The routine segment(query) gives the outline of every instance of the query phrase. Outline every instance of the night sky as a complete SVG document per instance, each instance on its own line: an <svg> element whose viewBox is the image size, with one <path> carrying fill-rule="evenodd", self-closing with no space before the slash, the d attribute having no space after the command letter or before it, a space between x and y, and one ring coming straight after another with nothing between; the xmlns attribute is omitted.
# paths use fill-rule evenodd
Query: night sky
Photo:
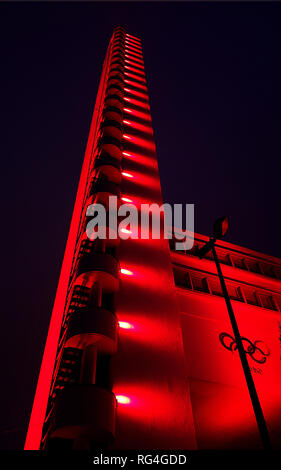
<svg viewBox="0 0 281 470"><path fill-rule="evenodd" d="M2 222L1 226L2 248L1 285L2 289L1 342L1 448L22 447L29 417L76 192L103 61L113 28L120 24L126 26L128 32L142 39L163 194L166 203L195 203L195 231L208 235L216 217L226 214L230 216L230 231L228 241L281 257L280 229L280 149L281 70L280 61L281 37L281 4L275 3L135 3L0 3L1 97L1 162Z"/></svg>

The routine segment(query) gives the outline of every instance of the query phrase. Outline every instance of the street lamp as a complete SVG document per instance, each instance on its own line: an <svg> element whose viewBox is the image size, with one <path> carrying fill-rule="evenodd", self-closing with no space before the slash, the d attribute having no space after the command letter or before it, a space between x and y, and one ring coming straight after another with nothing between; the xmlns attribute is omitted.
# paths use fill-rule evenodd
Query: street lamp
<svg viewBox="0 0 281 470"><path fill-rule="evenodd" d="M227 233L229 225L229 218L227 215L216 220L214 224L213 235L203 247L197 250L197 254L201 260L209 251L212 251L213 256L216 266L222 290L226 304L236 343L240 358L249 393L261 439L264 449L271 449L271 444L267 427L259 399L243 345L241 337L230 299L215 248L216 241L221 238Z"/></svg>

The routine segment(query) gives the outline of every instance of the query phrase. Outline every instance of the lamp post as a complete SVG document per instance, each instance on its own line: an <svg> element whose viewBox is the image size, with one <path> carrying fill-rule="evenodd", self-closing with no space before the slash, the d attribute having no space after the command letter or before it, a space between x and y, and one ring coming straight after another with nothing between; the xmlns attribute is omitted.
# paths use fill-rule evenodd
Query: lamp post
<svg viewBox="0 0 281 470"><path fill-rule="evenodd" d="M216 266L222 290L226 304L236 343L249 393L255 416L261 439L263 447L268 450L271 449L271 443L266 423L256 389L243 345L237 322L234 313L230 299L215 248L215 244L216 240L222 238L228 230L229 224L229 220L228 216L217 219L214 225L214 234L206 244L196 252L201 260L209 251L212 251L213 256Z"/></svg>

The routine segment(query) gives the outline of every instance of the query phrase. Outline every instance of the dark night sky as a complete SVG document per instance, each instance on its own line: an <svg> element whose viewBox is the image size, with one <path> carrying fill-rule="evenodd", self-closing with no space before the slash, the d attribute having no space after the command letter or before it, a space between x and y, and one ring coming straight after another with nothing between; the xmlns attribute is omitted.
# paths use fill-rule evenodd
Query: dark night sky
<svg viewBox="0 0 281 470"><path fill-rule="evenodd" d="M0 432L1 448L22 446L32 402L57 283L103 60L113 28L120 23L127 26L128 32L142 38L164 199L171 203L195 203L195 231L208 234L216 217L226 213L232 218L229 241L281 257L280 234L280 147L281 71L280 60L281 38L281 5L277 3L216 3L115 3L13 3L0 5L1 95L1 120L2 262L1 389Z"/></svg>

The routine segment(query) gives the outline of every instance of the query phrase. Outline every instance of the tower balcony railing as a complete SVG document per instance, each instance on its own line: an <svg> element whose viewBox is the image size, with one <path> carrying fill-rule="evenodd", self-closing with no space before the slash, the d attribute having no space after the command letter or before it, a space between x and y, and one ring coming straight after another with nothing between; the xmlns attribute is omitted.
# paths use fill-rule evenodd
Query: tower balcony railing
<svg viewBox="0 0 281 470"><path fill-rule="evenodd" d="M52 430L50 434L50 449L55 448L54 443L54 439L62 439L69 440L73 447L78 449L82 446L91 447L91 441L93 448L105 448L113 442L115 435L116 409L116 398L112 392L92 384L80 384L64 388L64 389L58 392L53 413L53 417ZM88 443L84 441L86 435Z"/></svg>
<svg viewBox="0 0 281 470"><path fill-rule="evenodd" d="M87 253L78 260L75 276L76 275L74 283L75 284L91 287L94 282L98 282L102 288L110 292L116 292L119 287L119 262L113 254L93 250L89 253Z"/></svg>
<svg viewBox="0 0 281 470"><path fill-rule="evenodd" d="M123 84L121 85L118 83L113 83L110 81L107 86L107 89L106 93L110 91L110 93L119 95L122 98L124 94L124 88Z"/></svg>
<svg viewBox="0 0 281 470"><path fill-rule="evenodd" d="M65 347L80 348L84 349L86 347L90 345L95 345L98 351L109 354L113 354L117 348L118 322L114 312L98 306L89 306L83 308L77 309L71 316L68 328Z"/></svg>
<svg viewBox="0 0 281 470"><path fill-rule="evenodd" d="M108 84L115 81L123 85L124 83L124 75L122 74L117 73L113 72L110 72L108 76Z"/></svg>
<svg viewBox="0 0 281 470"><path fill-rule="evenodd" d="M123 68L121 67L117 67L117 66L113 64L113 66L110 66L109 71L109 77L112 74L118 74L122 76L123 78L125 73L125 72Z"/></svg>
<svg viewBox="0 0 281 470"><path fill-rule="evenodd" d="M108 93L105 97L105 106L113 106L118 107L122 112L124 105L124 98L119 95L115 93Z"/></svg>
<svg viewBox="0 0 281 470"><path fill-rule="evenodd" d="M104 153L105 152L101 152L101 154L96 159L94 164L94 168L103 178L107 178L110 182L117 184L120 184L121 182L122 177L121 172L121 162L117 160L109 155Z"/></svg>
<svg viewBox="0 0 281 470"><path fill-rule="evenodd" d="M118 121L114 119L105 119L101 122L100 129L102 137L106 137L106 136L115 138L116 140L117 138L120 143L122 138L123 132L123 127L121 122L119 122L123 119L119 115L119 119Z"/></svg>
<svg viewBox="0 0 281 470"><path fill-rule="evenodd" d="M103 111L103 118L106 120L114 120L121 123L119 124L122 124L122 111L117 107L110 106L106 106Z"/></svg>
<svg viewBox="0 0 281 470"><path fill-rule="evenodd" d="M94 178L94 179L90 188L89 196L97 195L100 193L105 193L109 195L113 195L119 198L121 194L119 185L108 180L100 176L98 178Z"/></svg>
<svg viewBox="0 0 281 470"><path fill-rule="evenodd" d="M103 135L99 138L98 145L98 147L103 151L111 156L111 157L121 161L123 156L122 153L122 146L121 141L114 137Z"/></svg>

